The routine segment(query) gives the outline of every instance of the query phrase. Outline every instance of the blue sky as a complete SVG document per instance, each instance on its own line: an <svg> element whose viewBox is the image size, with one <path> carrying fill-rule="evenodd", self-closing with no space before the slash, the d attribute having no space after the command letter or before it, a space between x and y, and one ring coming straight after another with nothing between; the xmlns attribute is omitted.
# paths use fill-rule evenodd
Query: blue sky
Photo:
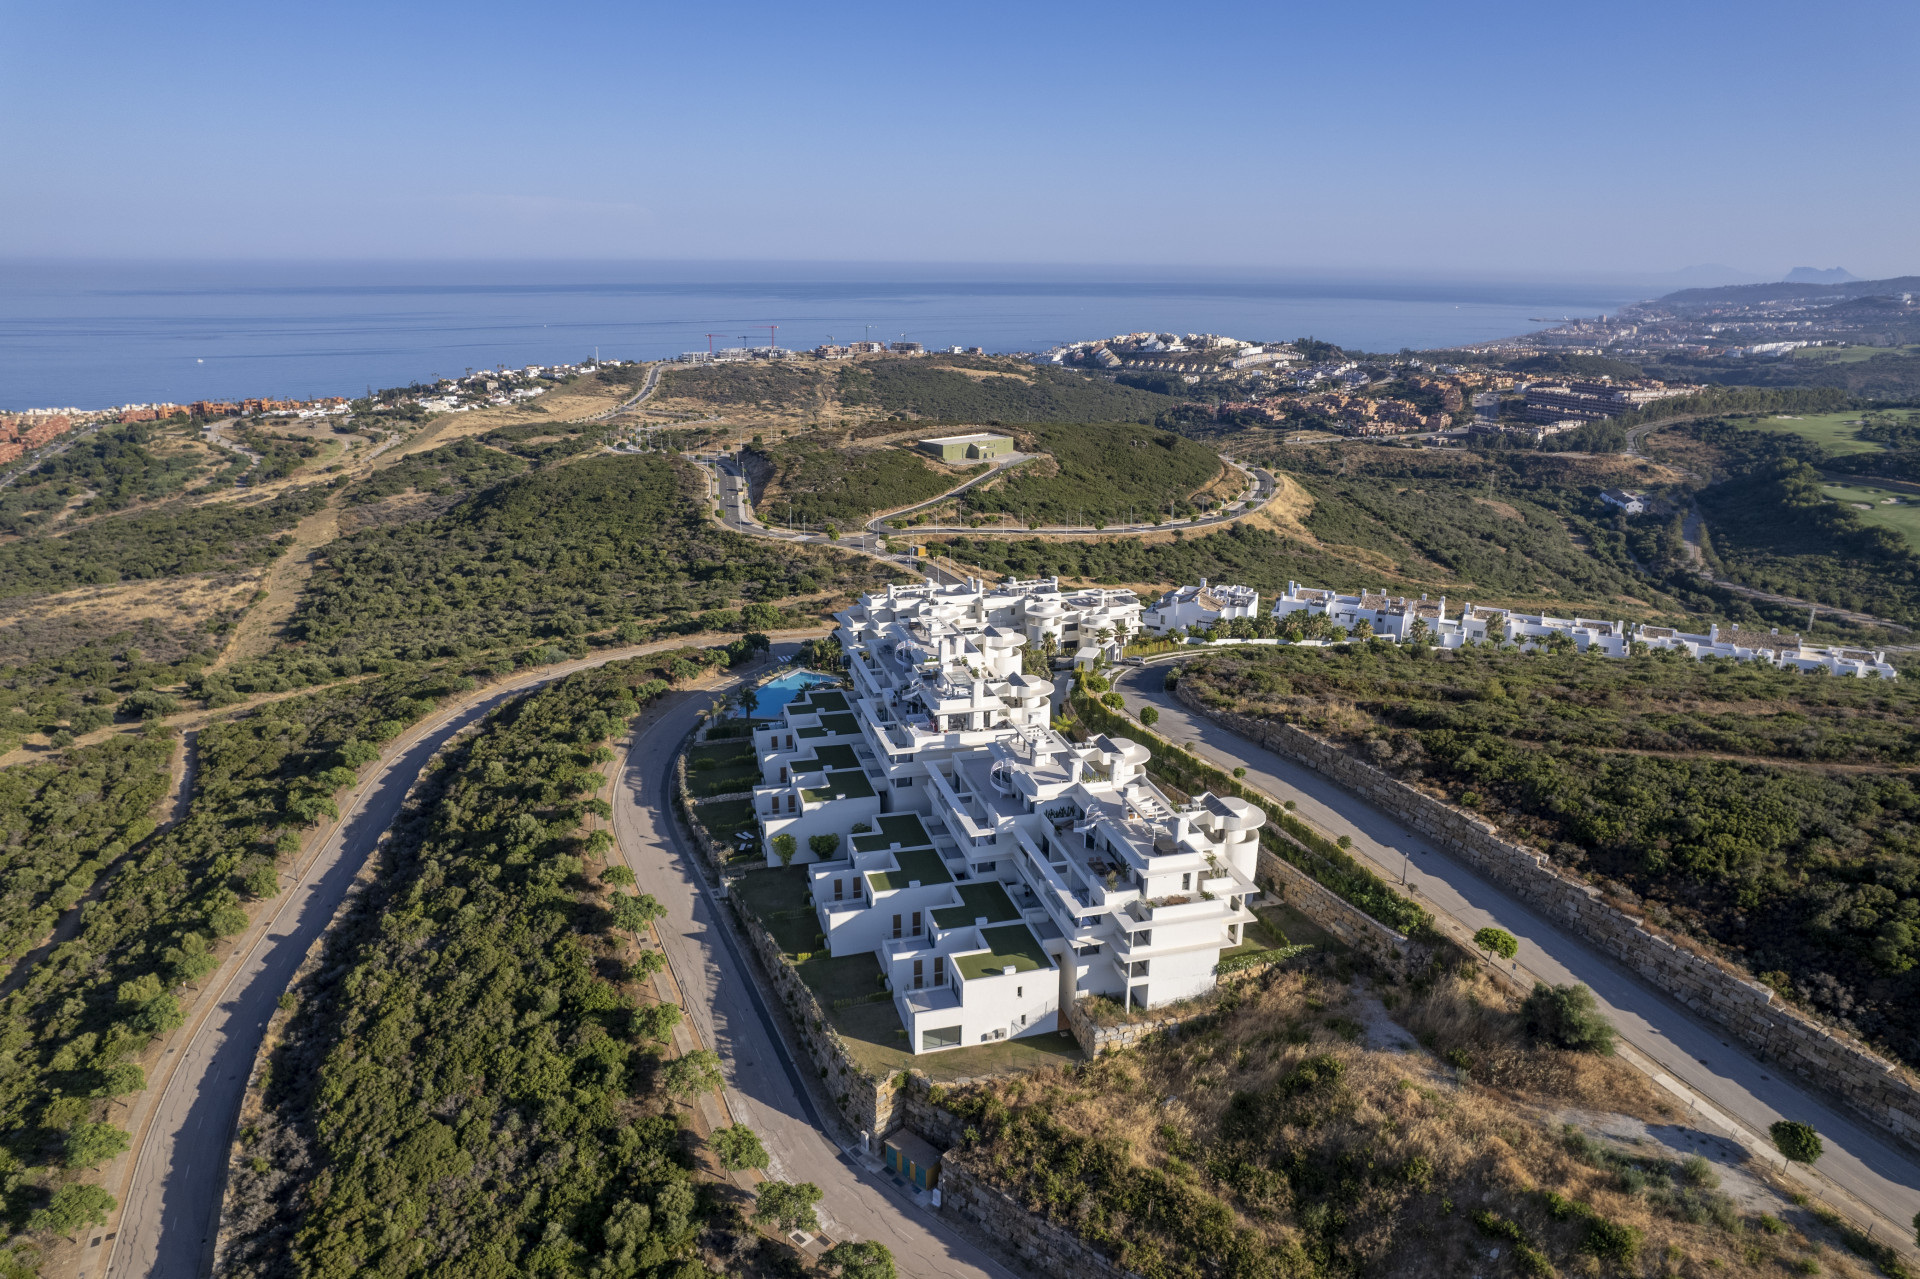
<svg viewBox="0 0 1920 1279"><path fill-rule="evenodd" d="M723 259L1205 266L1310 271L1638 275L1715 262L1774 278L1791 265L1842 266L1869 277L1919 271L1920 6L1907 3L1024 5L488 4L6 3L0 3L0 163L12 192L0 205L0 257Z"/></svg>

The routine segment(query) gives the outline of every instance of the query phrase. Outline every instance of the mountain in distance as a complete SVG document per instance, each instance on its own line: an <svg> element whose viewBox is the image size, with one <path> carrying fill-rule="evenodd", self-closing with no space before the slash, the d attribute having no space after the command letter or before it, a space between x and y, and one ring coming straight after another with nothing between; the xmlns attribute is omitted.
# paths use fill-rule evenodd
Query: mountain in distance
<svg viewBox="0 0 1920 1279"><path fill-rule="evenodd" d="M1822 284L1842 284L1857 281L1856 277L1843 268L1837 267L1825 269L1803 266L1794 268L1787 273L1782 282L1787 283Z"/></svg>
<svg viewBox="0 0 1920 1279"><path fill-rule="evenodd" d="M1892 296L1920 291L1920 276L1905 276L1882 280L1859 280L1850 278L1844 283L1781 282L1770 284L1747 284L1709 288L1690 288L1666 295L1659 301L1680 305L1696 305L1718 303L1740 303L1755 304L1792 299L1832 303L1873 296Z"/></svg>

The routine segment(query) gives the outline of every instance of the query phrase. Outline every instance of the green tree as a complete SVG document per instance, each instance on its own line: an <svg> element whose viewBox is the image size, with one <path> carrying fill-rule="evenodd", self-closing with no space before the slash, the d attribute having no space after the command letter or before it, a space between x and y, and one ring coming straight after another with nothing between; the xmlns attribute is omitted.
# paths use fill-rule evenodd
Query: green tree
<svg viewBox="0 0 1920 1279"><path fill-rule="evenodd" d="M1597 1003L1591 991L1583 985L1548 986L1537 982L1523 1003L1521 1011L1526 1031L1535 1042L1556 1048L1610 1055L1613 1051L1614 1028L1597 1009Z"/></svg>
<svg viewBox="0 0 1920 1279"><path fill-rule="evenodd" d="M104 1224L108 1215L118 1205L113 1196L97 1184L75 1182L63 1187L54 1193L48 1206L32 1213L27 1222L27 1230L32 1233L49 1233L70 1236L80 1228Z"/></svg>
<svg viewBox="0 0 1920 1279"><path fill-rule="evenodd" d="M840 843L840 836L836 833L824 833L810 836L808 842L809 850L822 860L829 859L836 853Z"/></svg>
<svg viewBox="0 0 1920 1279"><path fill-rule="evenodd" d="M797 841L791 833L782 833L774 836L771 842L775 853L783 866L789 866L797 852Z"/></svg>
<svg viewBox="0 0 1920 1279"><path fill-rule="evenodd" d="M739 1171L749 1168L767 1168L770 1159L759 1137L749 1126L741 1124L715 1130L710 1141L723 1167L730 1171Z"/></svg>
<svg viewBox="0 0 1920 1279"><path fill-rule="evenodd" d="M1151 727L1158 723L1161 713L1154 707L1149 705L1141 708L1138 717L1140 722L1147 727Z"/></svg>
<svg viewBox="0 0 1920 1279"><path fill-rule="evenodd" d="M678 1005L670 1003L656 1003L636 1009L631 1016L630 1025L632 1032L639 1037L650 1041L664 1043L670 1038L673 1030L682 1020L682 1011Z"/></svg>
<svg viewBox="0 0 1920 1279"><path fill-rule="evenodd" d="M624 865L613 865L605 868L600 875L601 882L609 886L620 887L632 885L635 881L634 873L630 868Z"/></svg>
<svg viewBox="0 0 1920 1279"><path fill-rule="evenodd" d="M1823 1143L1813 1126L1804 1123L1782 1119L1773 1123L1769 1126L1769 1134L1780 1153L1790 1161L1811 1165L1823 1155Z"/></svg>
<svg viewBox="0 0 1920 1279"><path fill-rule="evenodd" d="M81 1121L68 1131L65 1143L65 1167L74 1170L93 1168L127 1150L130 1144L129 1134L109 1123Z"/></svg>
<svg viewBox="0 0 1920 1279"><path fill-rule="evenodd" d="M1496 927L1485 927L1478 930L1473 936L1473 944L1483 952L1495 955L1510 960L1517 954L1518 944L1517 940L1511 933Z"/></svg>
<svg viewBox="0 0 1920 1279"><path fill-rule="evenodd" d="M636 980L646 979L657 973L666 967L666 960L663 952L653 949L647 949L640 952L629 966L629 975Z"/></svg>
<svg viewBox="0 0 1920 1279"><path fill-rule="evenodd" d="M844 1241L827 1250L821 1257L821 1264L829 1268L841 1279L897 1279L897 1270L893 1256L886 1246L875 1241Z"/></svg>
<svg viewBox="0 0 1920 1279"><path fill-rule="evenodd" d="M610 909L615 927L635 934L644 933L653 920L663 917L667 912L649 893L636 896L620 895L616 897Z"/></svg>
<svg viewBox="0 0 1920 1279"><path fill-rule="evenodd" d="M823 1194L815 1184L806 1182L794 1183L767 1180L757 1191L755 1218L761 1222L785 1230L800 1230L817 1233L819 1227L815 1209Z"/></svg>
<svg viewBox="0 0 1920 1279"><path fill-rule="evenodd" d="M683 1099L716 1089L722 1082L721 1062L716 1052L702 1048L667 1062L660 1072L661 1087L671 1095Z"/></svg>

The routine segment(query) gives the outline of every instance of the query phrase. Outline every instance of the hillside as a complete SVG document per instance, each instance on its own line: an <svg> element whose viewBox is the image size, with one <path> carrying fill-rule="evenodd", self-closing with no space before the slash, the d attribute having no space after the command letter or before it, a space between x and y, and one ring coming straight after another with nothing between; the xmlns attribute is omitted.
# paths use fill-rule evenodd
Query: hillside
<svg viewBox="0 0 1920 1279"><path fill-rule="evenodd" d="M1128 423L1094 425L1044 425L1014 433L1023 451L1047 454L1042 463L1025 465L965 495L968 514L1004 514L1029 525L1077 525L1149 520L1156 515L1185 515L1197 511L1200 491L1220 479L1225 468L1213 449L1177 434Z"/></svg>
<svg viewBox="0 0 1920 1279"><path fill-rule="evenodd" d="M1818 1270L1825 1232L1742 1166L1736 1149L1714 1142L1708 1158L1661 1143L1679 1134L1676 1110L1623 1062L1533 1043L1511 998L1466 971L1401 986L1355 982L1330 956L1307 969L1280 970L1225 991L1195 1024L1079 1066L942 1092L962 1137L946 1158L1144 1279L1332 1279L1348 1276L1643 1274L1762 1276Z"/></svg>
<svg viewBox="0 0 1920 1279"><path fill-rule="evenodd" d="M967 478L961 470L936 468L908 447L836 447L816 437L804 437L746 449L742 455L750 487L750 499L763 520L788 525L833 523L843 529L864 525L874 513L931 499Z"/></svg>
<svg viewBox="0 0 1920 1279"><path fill-rule="evenodd" d="M1201 658L1181 677L1208 703L1307 727L1360 753L1365 759L1486 815L1660 925L1689 933L1774 986L1783 995L1859 1032L1908 1062L1920 1063L1920 1030L1906 1011L1920 995L1920 796L1911 780L1920 752L1920 690L1909 683L1811 677L1754 663L1695 662L1670 652L1620 661L1478 649L1427 655L1381 645L1347 651L1286 648Z"/></svg>

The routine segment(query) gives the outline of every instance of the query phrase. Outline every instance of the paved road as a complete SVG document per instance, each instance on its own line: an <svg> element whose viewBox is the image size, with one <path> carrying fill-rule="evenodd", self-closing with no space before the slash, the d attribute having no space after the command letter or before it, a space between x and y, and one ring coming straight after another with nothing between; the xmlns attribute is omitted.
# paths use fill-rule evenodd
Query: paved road
<svg viewBox="0 0 1920 1279"><path fill-rule="evenodd" d="M1813 1123L1827 1145L1818 1172L1896 1227L1895 1238L1907 1239L1920 1204L1920 1160L1731 1042L1725 1031L1695 1016L1586 943L1564 935L1549 920L1420 836L1315 771L1273 753L1192 713L1162 687L1166 666L1127 668L1114 679L1130 710L1152 703L1162 715L1154 731L1179 743L1195 742L1205 758L1228 767L1247 767L1247 782L1279 800L1295 799L1301 816L1334 836L1351 835L1354 853L1389 881L1402 879L1425 906L1472 929L1494 924L1514 934L1521 943L1518 976L1556 984L1583 983L1593 990L1627 1043L1745 1127L1748 1138L1782 1117Z"/></svg>
<svg viewBox="0 0 1920 1279"><path fill-rule="evenodd" d="M773 1159L772 1175L816 1184L824 1194L818 1211L830 1237L876 1240L893 1250L901 1275L937 1279L1012 1279L1005 1270L830 1141L747 966L752 961L720 921L718 904L683 845L669 807L671 761L708 699L697 694L654 720L627 755L627 768L617 782L614 826L623 856L635 872L640 890L653 894L668 912L655 926L703 1043L712 1045L724 1060L727 1103L736 1120L754 1127Z"/></svg>
<svg viewBox="0 0 1920 1279"><path fill-rule="evenodd" d="M110 1116L135 1134L136 1148L112 1168L104 1181L123 1205L118 1220L109 1224L111 1239L106 1274L114 1278L198 1279L210 1266L235 1118L268 1020L312 944L324 932L349 885L394 819L409 788L435 750L509 696L587 667L680 645L677 639L551 666L477 692L402 735L366 779L339 801L343 817L304 868L298 881L250 928L192 1005L189 1024L175 1034L131 1110ZM88 1238L78 1271L95 1275L103 1233Z"/></svg>

